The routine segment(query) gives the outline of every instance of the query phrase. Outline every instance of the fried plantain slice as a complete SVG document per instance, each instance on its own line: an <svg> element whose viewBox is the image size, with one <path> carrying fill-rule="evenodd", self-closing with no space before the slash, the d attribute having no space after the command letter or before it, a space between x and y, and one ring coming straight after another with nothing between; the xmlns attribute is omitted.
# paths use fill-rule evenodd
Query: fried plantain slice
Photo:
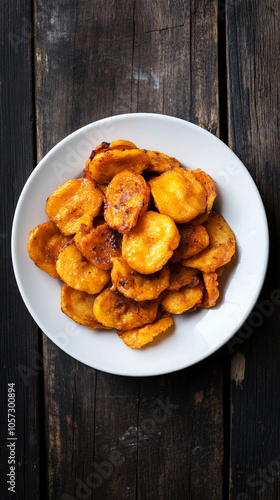
<svg viewBox="0 0 280 500"><path fill-rule="evenodd" d="M108 149L112 149L110 150L117 149L123 150L134 149L138 149L136 145L130 141L124 140L117 140L110 143Z"/></svg>
<svg viewBox="0 0 280 500"><path fill-rule="evenodd" d="M115 140L117 141L113 141L110 143L105 141L98 145L95 149L96 150L92 150L89 160L86 164L84 171L88 171L90 161L94 158L96 154L110 150L117 149L121 150L134 149L138 149L136 145L130 141L122 140Z"/></svg>
<svg viewBox="0 0 280 500"><path fill-rule="evenodd" d="M195 268L207 273L213 272L218 268L230 262L235 252L235 236L231 229L223 217L219 213L211 212L204 224L209 236L210 242L209 246L197 255L188 259L181 261L182 265Z"/></svg>
<svg viewBox="0 0 280 500"><path fill-rule="evenodd" d="M184 224L179 226L180 239L180 243L178 247L174 252L172 258L172 262L178 262L184 259L189 258L199 253L209 245L209 236L205 227L201 225Z"/></svg>
<svg viewBox="0 0 280 500"><path fill-rule="evenodd" d="M159 271L150 275L142 275L131 268L123 258L112 258L113 267L111 272L112 290L117 290L127 297L137 301L153 300L158 298L162 291L166 289L169 283L169 270L168 266L165 266Z"/></svg>
<svg viewBox="0 0 280 500"><path fill-rule="evenodd" d="M28 252L31 259L39 268L55 278L60 278L56 270L56 260L63 248L69 240L69 238L61 234L59 230L52 221L48 221L39 225L30 232L28 238Z"/></svg>
<svg viewBox="0 0 280 500"><path fill-rule="evenodd" d="M204 294L203 296L203 300L200 306L200 307L205 308L210 308L216 305L217 300L219 296L219 290L218 288L219 284L217 280L218 276L218 274L213 272L214 273L206 273L202 272L202 275L205 288Z"/></svg>
<svg viewBox="0 0 280 500"><path fill-rule="evenodd" d="M83 256L77 247L74 240L70 240L61 252L56 263L56 270L62 280L71 287L77 290L84 291L90 294L95 294L100 292L108 282L110 279L110 272L98 268L87 260Z"/></svg>
<svg viewBox="0 0 280 500"><path fill-rule="evenodd" d="M113 230L106 224L99 225L95 228L92 228L88 231L84 229L82 224L80 230L75 236L74 239L77 246L82 255L90 262L100 269L108 270L112 268L111 258L121 256L122 235L116 231Z"/></svg>
<svg viewBox="0 0 280 500"><path fill-rule="evenodd" d="M139 328L134 329L129 331L125 331L117 330L119 336L127 346L133 348L133 349L142 347L148 343L153 342L154 338L162 333L172 326L174 322L172 318L169 314L165 313L160 317L162 318L157 319L152 323Z"/></svg>
<svg viewBox="0 0 280 500"><path fill-rule="evenodd" d="M157 177L150 179L149 184L151 188L151 192L156 206L160 213L170 216L177 223L187 223L206 210L206 201L207 197L205 189L200 182L198 182L191 171L182 167L174 167Z"/></svg>
<svg viewBox="0 0 280 500"><path fill-rule="evenodd" d="M168 265L170 272L169 284L166 290L178 290L183 287L187 286L192 287L196 286L199 282L199 278L196 276L200 271L196 269L189 268L181 265L179 263L175 263L169 262Z"/></svg>
<svg viewBox="0 0 280 500"><path fill-rule="evenodd" d="M99 214L104 197L102 192L97 188L96 183L85 178L79 179L71 179L55 190L48 199L46 205L46 212L48 216L58 227L62 234L67 235L71 235L76 233L83 222L87 228L91 227L93 218Z"/></svg>
<svg viewBox="0 0 280 500"><path fill-rule="evenodd" d="M161 270L166 263L171 257L174 250L178 247L180 239L179 232L174 222L171 217L153 211L149 211L139 218L138 223L130 233L123 236L122 253L123 256L131 268L142 274L151 274Z"/></svg>
<svg viewBox="0 0 280 500"><path fill-rule="evenodd" d="M115 140L110 143L108 142L103 142L96 147L95 150L92 151L90 156L90 160L92 160L96 154L102 151L104 151L116 149L123 150L134 149L138 149L136 145L130 141L124 140Z"/></svg>
<svg viewBox="0 0 280 500"><path fill-rule="evenodd" d="M231 259L228 263L216 269L215 271L219 277L220 276L221 276L226 269L232 265L235 261L236 254L234 254Z"/></svg>
<svg viewBox="0 0 280 500"><path fill-rule="evenodd" d="M66 284L64 284L61 290L61 310L69 317L76 322L82 325L87 325L91 330L96 329L108 329L106 327L97 321L93 313L93 305L96 298L98 294L89 294L85 292L74 289Z"/></svg>
<svg viewBox="0 0 280 500"><path fill-rule="evenodd" d="M142 176L127 169L125 169L115 175L109 184L106 192L105 201L104 217L107 223L111 228L116 230L123 234L126 234L130 232L136 224L139 216L143 215L147 209L150 197L150 189L145 180Z"/></svg>
<svg viewBox="0 0 280 500"><path fill-rule="evenodd" d="M164 297L161 303L162 308L169 313L178 314L182 314L182 313L192 309L197 305L201 304L203 297L203 293L204 289L203 285L200 281L195 287L184 287L177 291L168 291Z"/></svg>
<svg viewBox="0 0 280 500"><path fill-rule="evenodd" d="M89 158L86 163L87 166L88 164L90 177L99 184L108 184L117 173L128 168L132 171L139 174L145 169L149 162L148 154L138 149L104 149Z"/></svg>
<svg viewBox="0 0 280 500"><path fill-rule="evenodd" d="M215 181L211 177L210 175L205 173L202 169L197 169L192 171L195 178L201 183L205 190L207 195L206 209L205 213L198 216L192 221L192 225L198 224L202 224L206 219L207 221L208 216L212 209L212 207L216 197Z"/></svg>
<svg viewBox="0 0 280 500"><path fill-rule="evenodd" d="M85 178L91 181L92 181L92 179L89 172L89 168L88 165L86 165L83 170L83 177L81 178ZM99 185L98 186L99 188Z"/></svg>
<svg viewBox="0 0 280 500"><path fill-rule="evenodd" d="M93 310L96 319L104 325L111 328L115 328L121 330L129 330L143 326L154 321L158 310L159 300L138 302L125 297L120 292L107 289L98 295L94 303Z"/></svg>
<svg viewBox="0 0 280 500"><path fill-rule="evenodd" d="M143 151L147 153L149 157L150 161L149 166L148 164L147 170L161 173L173 167L180 167L180 165L179 161L175 158L159 152L157 151L152 151L144 149Z"/></svg>

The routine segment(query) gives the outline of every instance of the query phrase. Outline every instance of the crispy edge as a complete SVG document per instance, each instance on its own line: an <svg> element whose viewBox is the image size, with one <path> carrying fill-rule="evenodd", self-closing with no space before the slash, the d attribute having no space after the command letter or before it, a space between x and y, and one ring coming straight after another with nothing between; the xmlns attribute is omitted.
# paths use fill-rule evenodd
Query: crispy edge
<svg viewBox="0 0 280 500"><path fill-rule="evenodd" d="M218 276L218 274L213 272L214 273L206 273L202 272L202 275L205 288L202 302L200 306L200 307L208 309L214 307L219 297L219 290L218 288L219 284L217 280Z"/></svg>
<svg viewBox="0 0 280 500"><path fill-rule="evenodd" d="M61 279L70 286L77 290L84 291L90 294L99 293L106 285L110 279L110 272L96 267L96 266L85 259L77 247L74 239L71 239L65 246L56 262L56 269ZM94 280L92 280L92 272L94 272Z"/></svg>
<svg viewBox="0 0 280 500"><path fill-rule="evenodd" d="M149 156L140 149L115 149L111 150L107 150L102 150L96 154L93 158L89 158L86 163L89 167L89 174L93 180L102 185L109 183L117 173L128 168L136 173L141 174L149 162Z"/></svg>
<svg viewBox="0 0 280 500"><path fill-rule="evenodd" d="M164 313L161 318L158 319L152 323L140 328L135 329L128 331L116 330L119 336L128 347L135 349L140 349L145 345L151 342L159 335L170 328L174 323L172 316L166 313Z"/></svg>
<svg viewBox="0 0 280 500"><path fill-rule="evenodd" d="M99 214L104 199L104 195L97 186L95 181L85 176L78 179L70 179L60 186L48 197L45 208L45 211L48 216L56 225L64 236L71 235L76 233L81 223L86 223L87 226L90 227L94 218ZM84 208L85 203L87 205L82 214L77 216L78 208L82 206ZM94 196L94 200L91 200L91 211L89 214L88 205L90 205L89 198ZM85 191L87 194L85 197Z"/></svg>
<svg viewBox="0 0 280 500"><path fill-rule="evenodd" d="M154 321L157 315L160 300L145 301L139 302L135 301L124 296L119 292L107 288L99 294L94 303L94 314L98 321L99 321L106 326L127 331L133 328L138 328ZM132 322L135 326L125 326L122 318L127 314L126 323ZM115 311L117 311L117 315L115 315ZM119 325L122 321L122 326Z"/></svg>
<svg viewBox="0 0 280 500"><path fill-rule="evenodd" d="M200 305L203 299L204 286L201 281L194 287L186 287L182 288L177 291L170 291L166 292L161 303L162 308L167 312L173 314L181 314L188 311L193 311L199 305ZM184 298L181 302L182 306L180 308L176 305L179 304L182 296ZM185 293L186 294L194 297L190 301L190 297L185 297ZM178 309L175 311L174 303ZM172 301L174 302L172 307ZM185 300L185 306L183 304ZM171 305L169 304L171 300Z"/></svg>
<svg viewBox="0 0 280 500"><path fill-rule="evenodd" d="M171 258L172 262L178 262L192 257L196 255L206 248L207 248L210 242L208 234L206 228L202 225L198 225L184 224L184 227L179 227L179 231L181 239L178 247Z"/></svg>
<svg viewBox="0 0 280 500"><path fill-rule="evenodd" d="M98 294L90 294L74 289L65 283L62 287L61 292L61 311L74 321L79 324L88 326L89 330L100 329L110 329L105 326L97 321L93 313L93 305L96 298ZM92 298L92 304L91 311L92 319L86 319L80 314L75 310L73 302L73 294L82 298L84 295L87 299Z"/></svg>
<svg viewBox="0 0 280 500"><path fill-rule="evenodd" d="M128 234L136 225L139 217L145 213L148 207L150 200L150 188L143 177L139 174L128 169L124 169L116 174L108 186L106 193L105 200L104 217L108 225L113 229L118 231L123 234ZM136 207L134 201L137 196L139 199L139 203ZM126 186L126 182L129 178L129 181Z"/></svg>
<svg viewBox="0 0 280 500"><path fill-rule="evenodd" d="M193 174L197 180L201 183L205 190L207 195L206 208L205 213L199 215L191 221L192 225L199 225L206 221L208 217L212 210L213 205L217 195L216 192L216 183L209 174L200 169L197 169L192 171Z"/></svg>
<svg viewBox="0 0 280 500"><path fill-rule="evenodd" d="M232 230L222 215L216 212L211 212L205 224L210 240L210 245L195 256L185 260L181 261L182 265L189 267L193 267L207 273L214 272L217 268L221 268L232 260L236 250L236 242L234 234ZM223 226L224 232L228 235L228 239L221 244L215 235L215 225L211 226L216 218L216 227L220 227ZM212 255L211 262L207 263L207 259L211 258L211 254L214 254L214 260ZM223 258L216 258L220 254L224 254Z"/></svg>
<svg viewBox="0 0 280 500"><path fill-rule="evenodd" d="M52 221L47 221L37 226L29 232L27 248L30 259L34 262L37 267L48 274L54 278L59 279L60 277L56 269L56 261L60 253L69 240L71 238L63 235ZM51 255L49 255L40 250L40 255L38 255L38 247L41 247L38 243L38 238L42 238L42 231L46 236L46 232L50 234L50 238L57 236L61 241L61 245L59 245L59 251L55 252L51 252ZM44 251L46 246L44 245ZM37 243L33 242L37 241Z"/></svg>
<svg viewBox="0 0 280 500"><path fill-rule="evenodd" d="M81 254L90 262L100 269L107 270L112 269L112 258L121 257L122 239L122 235L109 227L107 223L103 223L87 231L81 224L80 231L76 233L74 240Z"/></svg>
<svg viewBox="0 0 280 500"><path fill-rule="evenodd" d="M199 283L199 279L196 275L200 272L198 269L190 268L183 266L179 263L175 263L169 262L168 264L170 271L169 286L168 284L167 290L174 291L178 290L186 286L190 287L194 287Z"/></svg>
<svg viewBox="0 0 280 500"><path fill-rule="evenodd" d="M147 300L156 300L160 295L168 286L170 275L169 267L166 265L158 272L148 275L141 274L131 268L124 258L112 258L113 267L111 273L112 286L111 290L117 290L128 298L135 300L139 302ZM136 288L135 283L137 279L137 275L147 283L147 287ZM153 287L153 280L160 281L160 288L155 282ZM146 296L144 297L145 292Z"/></svg>
<svg viewBox="0 0 280 500"><path fill-rule="evenodd" d="M150 161L149 165L147 166L146 170L155 172L162 173L168 170L173 167L180 167L180 164L178 160L163 153L157 151L153 151L144 149L143 151L147 153L149 157Z"/></svg>

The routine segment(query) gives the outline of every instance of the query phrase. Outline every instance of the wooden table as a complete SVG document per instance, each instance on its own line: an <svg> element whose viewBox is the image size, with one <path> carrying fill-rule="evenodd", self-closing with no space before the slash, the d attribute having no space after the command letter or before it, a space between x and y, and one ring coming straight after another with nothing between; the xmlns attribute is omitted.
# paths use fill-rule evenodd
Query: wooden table
<svg viewBox="0 0 280 500"><path fill-rule="evenodd" d="M280 204L279 130L280 4L274 0L225 0L159 1L39 0L29 1L3 0L1 22L2 55L1 64L1 257L1 395L2 399L1 498L70 500L98 499L192 499L275 500L280 498L280 457L279 453L280 381L279 290ZM190 120L221 138L243 161L256 183L264 202L270 226L271 250L267 277L260 297L248 324L236 334L233 341L196 366L168 375L149 378L134 378L114 376L91 369L70 357L54 345L38 328L25 308L14 279L10 255L10 232L15 205L24 184L35 165L57 142L81 126L104 117L131 112L156 112ZM8 492L6 483L9 470L7 440L7 384L15 382L16 392L16 494Z"/></svg>

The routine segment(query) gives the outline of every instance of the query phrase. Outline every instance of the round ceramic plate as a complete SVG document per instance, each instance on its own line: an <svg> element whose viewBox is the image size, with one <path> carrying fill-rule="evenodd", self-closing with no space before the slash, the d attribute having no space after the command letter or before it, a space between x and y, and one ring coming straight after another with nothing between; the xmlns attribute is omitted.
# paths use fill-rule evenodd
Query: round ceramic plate
<svg viewBox="0 0 280 500"><path fill-rule="evenodd" d="M74 358L94 368L114 374L132 376L150 376L172 372L194 364L211 354L227 342L242 325L252 310L260 292L266 272L268 256L268 228L263 204L255 184L245 167L227 146L208 132L188 122L169 116L145 113L114 116L88 125L71 134L54 147L41 161L28 179L20 197L15 214L12 235L12 254L15 276L23 299L31 315L45 334L59 347ZM118 139L125 139L133 142L140 148L156 150L177 158L182 165L191 169L202 168L216 180L217 194L214 208L222 214L235 233L237 244L237 256L235 264L220 277L220 297L216 308L174 316L175 326L158 337L155 341L139 350L134 350L126 346L114 331L101 330L91 331L85 326L78 325L61 312L60 305L61 282L51 277L36 267L29 258L27 250L28 231L48 219L45 213L46 198L60 185L70 178L81 178L85 163L92 150L103 141L110 142Z"/></svg>

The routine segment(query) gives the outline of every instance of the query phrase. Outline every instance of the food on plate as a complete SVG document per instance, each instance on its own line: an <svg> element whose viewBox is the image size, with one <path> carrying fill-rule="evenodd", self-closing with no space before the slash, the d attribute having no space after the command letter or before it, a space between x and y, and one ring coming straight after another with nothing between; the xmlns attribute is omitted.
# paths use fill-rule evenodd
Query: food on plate
<svg viewBox="0 0 280 500"><path fill-rule="evenodd" d="M111 273L112 287L113 290L117 290L127 297L137 301L150 300L157 299L162 292L169 286L169 278L170 274L168 266L165 266L159 271L149 275L143 275L133 270L124 259L120 257L121 258L113 258L112 261L113 265Z"/></svg>
<svg viewBox="0 0 280 500"><path fill-rule="evenodd" d="M200 282L193 287L184 287L176 291L168 291L164 297L161 303L162 308L167 312L173 314L181 314L201 304L203 297L203 292L204 290L202 282Z"/></svg>
<svg viewBox="0 0 280 500"><path fill-rule="evenodd" d="M113 230L105 223L92 228L88 230L85 230L82 224L79 232L77 232L74 238L76 244L82 255L90 262L100 269L109 270L112 266L112 258L115 257L121 256L122 235L116 231Z"/></svg>
<svg viewBox="0 0 280 500"><path fill-rule="evenodd" d="M125 140L117 140L110 143L102 143L105 144L107 146L109 150L116 149L124 150L133 149L138 149L137 147L133 142Z"/></svg>
<svg viewBox="0 0 280 500"><path fill-rule="evenodd" d="M63 248L69 240L69 237L62 235L56 226L52 221L48 221L37 226L37 227L30 231L28 238L28 250L29 256L39 268L55 278L60 278L56 270L56 260Z"/></svg>
<svg viewBox="0 0 280 500"><path fill-rule="evenodd" d="M210 176L200 169L192 170L192 172L197 181L199 181L205 189L207 198L206 203L206 210L204 214L198 215L195 219L191 220L193 225L198 224L202 224L206 219L207 221L208 216L212 209L213 204L215 200L216 196L215 182Z"/></svg>
<svg viewBox="0 0 280 500"><path fill-rule="evenodd" d="M218 288L219 284L217 280L218 276L218 274L213 272L208 273L202 272L202 276L204 284L205 289L204 290L203 300L201 306L202 307L207 309L215 306L217 301L219 297L219 290Z"/></svg>
<svg viewBox="0 0 280 500"><path fill-rule="evenodd" d="M197 216L205 212L207 203L207 194L205 189L201 183L197 180L191 171L185 168L177 167L173 167L157 177L150 179L149 183L154 201L157 208L160 213L170 216L177 224L189 222Z"/></svg>
<svg viewBox="0 0 280 500"><path fill-rule="evenodd" d="M89 294L85 292L74 289L66 284L63 284L61 291L61 309L65 314L76 322L83 325L87 325L91 329L106 329L106 327L97 321L93 313L93 305L96 298L98 294Z"/></svg>
<svg viewBox="0 0 280 500"><path fill-rule="evenodd" d="M217 276L221 276L226 269L232 265L235 261L235 252L232 257L228 263L216 269L215 272L219 275Z"/></svg>
<svg viewBox="0 0 280 500"><path fill-rule="evenodd" d="M174 251L174 255L172 257L172 262L178 262L184 259L190 258L206 248L209 244L209 236L206 229L203 225L194 225L190 224L184 224L179 226L180 242L178 248Z"/></svg>
<svg viewBox="0 0 280 500"><path fill-rule="evenodd" d="M77 290L84 291L90 294L95 294L100 292L108 282L110 279L110 272L102 269L100 269L83 257L81 253L78 249L74 240L70 240L60 253L56 263L56 270L62 280L71 287Z"/></svg>
<svg viewBox="0 0 280 500"><path fill-rule="evenodd" d="M159 303L159 300L137 302L124 296L120 292L107 289L102 291L95 300L93 307L94 314L97 320L107 327L123 330L129 330L143 326L154 321L157 315Z"/></svg>
<svg viewBox="0 0 280 500"><path fill-rule="evenodd" d="M135 226L139 216L143 215L147 209L150 197L150 189L145 180L142 176L130 170L126 169L115 175L109 184L106 191L105 200L104 217L107 223L111 228L116 230L123 234L129 233Z"/></svg>
<svg viewBox="0 0 280 500"><path fill-rule="evenodd" d="M145 325L145 326L128 331L117 330L118 335L123 341L126 345L132 348L140 348L148 343L153 341L155 337L162 333L171 327L174 323L172 316L164 312L160 318L155 320L153 323Z"/></svg>
<svg viewBox="0 0 280 500"><path fill-rule="evenodd" d="M209 174L200 169L191 170L180 165L178 160L161 152L138 148L132 141L120 139L110 142L103 142L94 148L86 163L81 178L68 180L48 197L45 210L50 220L39 225L28 234L28 250L30 257L38 267L63 283L61 291L61 310L72 320L93 330L98 329L116 329L118 335L129 348L138 349L150 343L173 325L172 314L191 313L199 308L208 309L214 307L219 299L219 277L235 260L236 243L234 234L222 215L212 210L216 195L215 182Z"/></svg>
<svg viewBox="0 0 280 500"><path fill-rule="evenodd" d="M179 161L175 158L159 152L157 151L144 150L144 151L149 157L149 164L147 170L161 173L173 167L180 167Z"/></svg>
<svg viewBox="0 0 280 500"><path fill-rule="evenodd" d="M190 268L183 266L179 263L168 262L168 265L170 272L169 284L166 290L178 290L185 286L194 286L199 283L199 279L197 276L200 270L196 269Z"/></svg>
<svg viewBox="0 0 280 500"><path fill-rule="evenodd" d="M174 221L170 216L151 211L147 211L143 216L139 218L138 223L130 233L123 236L122 251L122 255L132 269L142 274L151 274L160 270L172 256L174 250L178 247L180 239L179 232Z"/></svg>
<svg viewBox="0 0 280 500"><path fill-rule="evenodd" d="M118 172L127 169L129 169L136 173L141 174L148 165L149 163L149 158L146 152L139 149L110 149L109 145L107 149L105 148L99 151L93 152L87 163L88 165L90 177L99 184L108 184Z"/></svg>
<svg viewBox="0 0 280 500"><path fill-rule="evenodd" d="M206 273L213 272L218 268L230 262L235 252L235 236L231 229L223 217L218 212L211 212L208 217L208 219L203 223L208 233L210 241L209 246L193 257L182 261L182 264L191 267L196 268Z"/></svg>
<svg viewBox="0 0 280 500"><path fill-rule="evenodd" d="M79 179L71 179L55 190L48 199L46 205L46 213L50 219L54 222L63 235L69 235L75 234L79 230L80 224L84 224L87 228L91 227L93 218L98 215L104 198L103 194L98 188L94 182L85 178Z"/></svg>

